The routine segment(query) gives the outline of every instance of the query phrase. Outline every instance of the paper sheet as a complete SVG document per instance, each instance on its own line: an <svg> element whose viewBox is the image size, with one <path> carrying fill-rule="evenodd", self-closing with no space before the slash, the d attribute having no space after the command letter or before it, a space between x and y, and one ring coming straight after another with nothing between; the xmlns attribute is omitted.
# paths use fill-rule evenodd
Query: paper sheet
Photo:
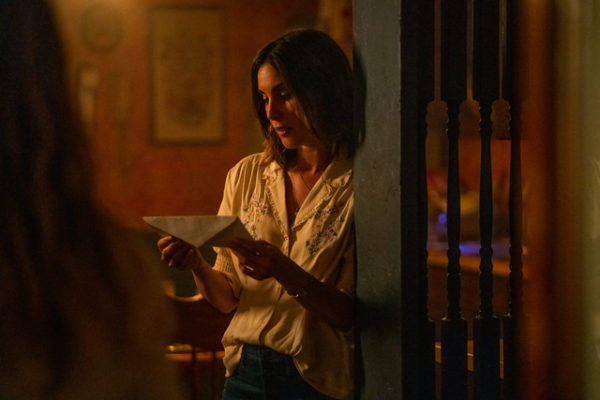
<svg viewBox="0 0 600 400"><path fill-rule="evenodd" d="M146 216L142 219L161 234L174 236L196 247L205 245L217 247L229 247L232 240L239 238L249 240L253 239L237 216L223 216L209 215L207 216Z"/></svg>

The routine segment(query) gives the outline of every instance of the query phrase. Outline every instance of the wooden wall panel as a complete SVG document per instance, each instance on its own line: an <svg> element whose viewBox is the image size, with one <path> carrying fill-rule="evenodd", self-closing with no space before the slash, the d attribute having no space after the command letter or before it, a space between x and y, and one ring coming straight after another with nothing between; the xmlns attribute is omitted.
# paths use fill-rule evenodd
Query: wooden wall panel
<svg viewBox="0 0 600 400"><path fill-rule="evenodd" d="M251 106L249 71L253 57L260 47L289 28L314 24L317 11L317 0L300 0L280 2L253 0L175 0L149 1L83 0L79 1L53 0L67 47L69 70L74 94L78 94L79 75L82 68L89 68L96 72L95 123L89 130L98 195L105 207L125 225L134 228L143 227L140 216L163 214L204 214L216 212L220 202L226 172L243 156L261 150L262 136L254 119ZM225 136L223 142L197 145L156 145L151 139L149 56L149 22L150 10L157 6L222 8L225 19L225 84L222 89L226 100ZM101 4L114 13L121 33L117 43L105 50L96 49L84 40L82 22L88 9Z"/></svg>

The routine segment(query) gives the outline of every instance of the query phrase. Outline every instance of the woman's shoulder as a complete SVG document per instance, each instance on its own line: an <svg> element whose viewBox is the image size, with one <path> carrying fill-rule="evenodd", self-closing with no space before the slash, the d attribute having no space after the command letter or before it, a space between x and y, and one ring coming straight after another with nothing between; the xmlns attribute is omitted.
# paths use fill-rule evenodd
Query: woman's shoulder
<svg viewBox="0 0 600 400"><path fill-rule="evenodd" d="M323 176L323 180L329 184L334 187L349 187L352 191L353 165L353 158L335 158L331 163Z"/></svg>
<svg viewBox="0 0 600 400"><path fill-rule="evenodd" d="M244 157L235 164L229 171L227 179L231 184L238 185L243 182L258 181L266 172L272 168L271 162L266 162L263 153L256 153Z"/></svg>
<svg viewBox="0 0 600 400"><path fill-rule="evenodd" d="M261 174L267 169L272 168L272 161L270 162L265 159L264 153L255 153L250 155L246 156L237 162L230 170L230 175L237 175L254 174L258 173Z"/></svg>
<svg viewBox="0 0 600 400"><path fill-rule="evenodd" d="M262 164L264 164L264 154L262 153L256 153L245 156L240 160L239 160L233 168L241 169L242 168L253 168Z"/></svg>

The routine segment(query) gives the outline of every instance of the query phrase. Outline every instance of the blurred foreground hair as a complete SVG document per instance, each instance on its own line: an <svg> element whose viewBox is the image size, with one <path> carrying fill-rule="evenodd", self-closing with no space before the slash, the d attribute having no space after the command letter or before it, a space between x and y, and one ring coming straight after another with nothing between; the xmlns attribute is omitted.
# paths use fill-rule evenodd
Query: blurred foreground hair
<svg viewBox="0 0 600 400"><path fill-rule="evenodd" d="M0 223L3 231L0 249L0 398L39 399L177 399L164 355L168 323L158 276L134 252L125 232L110 223L96 205L93 195L88 150L67 89L63 51L48 3L42 0L1 0L0 5L0 161Z"/></svg>

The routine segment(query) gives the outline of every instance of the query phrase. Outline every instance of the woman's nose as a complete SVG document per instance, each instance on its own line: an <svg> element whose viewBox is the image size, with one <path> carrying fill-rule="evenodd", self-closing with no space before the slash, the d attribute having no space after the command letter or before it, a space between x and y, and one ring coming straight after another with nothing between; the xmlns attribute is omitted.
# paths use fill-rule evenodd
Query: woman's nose
<svg viewBox="0 0 600 400"><path fill-rule="evenodd" d="M275 101L271 100L265 107L266 107L266 115L269 120L277 120L281 115L281 105L279 104Z"/></svg>

